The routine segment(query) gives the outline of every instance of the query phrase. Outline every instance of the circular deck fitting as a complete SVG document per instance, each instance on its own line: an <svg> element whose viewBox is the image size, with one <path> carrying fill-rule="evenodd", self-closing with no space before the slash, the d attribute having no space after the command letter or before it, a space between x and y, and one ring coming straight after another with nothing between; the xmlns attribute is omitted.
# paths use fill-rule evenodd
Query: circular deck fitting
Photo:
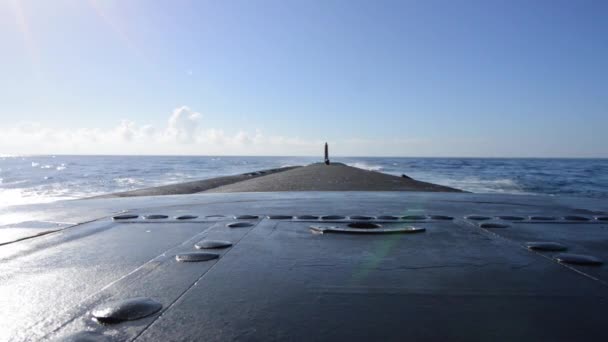
<svg viewBox="0 0 608 342"><path fill-rule="evenodd" d="M282 215L271 215L267 217L272 220L291 220L293 217L294 216Z"/></svg>
<svg viewBox="0 0 608 342"><path fill-rule="evenodd" d="M385 216L379 216L375 218L378 220L397 220L400 218L396 216L387 215L383 215Z"/></svg>
<svg viewBox="0 0 608 342"><path fill-rule="evenodd" d="M574 215L570 215L568 216L564 216L563 219L569 221L578 221L580 222L585 221L589 221L591 220L587 217Z"/></svg>
<svg viewBox="0 0 608 342"><path fill-rule="evenodd" d="M432 215L431 214L430 219L435 220L453 220L453 217L449 216L441 215Z"/></svg>
<svg viewBox="0 0 608 342"><path fill-rule="evenodd" d="M602 260L596 257L588 255L579 254L563 253L559 253L554 258L561 263L573 264L580 265L599 265L603 263Z"/></svg>
<svg viewBox="0 0 608 342"><path fill-rule="evenodd" d="M319 218L318 216L310 215L303 215L295 217L299 220L318 220Z"/></svg>
<svg viewBox="0 0 608 342"><path fill-rule="evenodd" d="M481 221L490 220L491 218L492 217L477 215L468 215L470 216L466 216L465 219L477 221Z"/></svg>
<svg viewBox="0 0 608 342"><path fill-rule="evenodd" d="M149 316L157 312L162 308L163 305L149 298L143 297L137 297L128 299L109 302L100 305L91 311L91 313L95 320L101 323L108 324L117 323L127 321L135 320Z"/></svg>
<svg viewBox="0 0 608 342"><path fill-rule="evenodd" d="M180 262L198 262L207 261L219 258L219 255L214 253L198 252L191 252L189 253L181 253L176 255L176 260Z"/></svg>
<svg viewBox="0 0 608 342"><path fill-rule="evenodd" d="M198 216L192 215L184 215L176 217L177 220L189 220L198 218Z"/></svg>
<svg viewBox="0 0 608 342"><path fill-rule="evenodd" d="M153 215L148 215L144 216L144 219L151 220L162 219L166 219L170 216L167 215L159 214L151 214Z"/></svg>
<svg viewBox="0 0 608 342"><path fill-rule="evenodd" d="M232 243L228 241L220 240L210 240L204 239L206 240L202 240L195 244L195 248L200 249L218 249L227 248L232 246Z"/></svg>
<svg viewBox="0 0 608 342"><path fill-rule="evenodd" d="M424 220L428 218L427 217L423 215L409 215L401 217L403 220L414 221Z"/></svg>
<svg viewBox="0 0 608 342"><path fill-rule="evenodd" d="M509 221L521 221L525 220L525 218L520 216L516 216L505 215L501 216L498 216L496 217L502 220Z"/></svg>
<svg viewBox="0 0 608 342"><path fill-rule="evenodd" d="M323 220L342 220L346 218L344 216L334 215L327 215L320 218Z"/></svg>
<svg viewBox="0 0 608 342"><path fill-rule="evenodd" d="M568 248L567 247L559 243L555 242L527 242L526 244L527 248L531 250L544 251L564 251Z"/></svg>
<svg viewBox="0 0 608 342"><path fill-rule="evenodd" d="M138 215L130 214L121 214L123 215L119 215L113 216L113 220L126 220L135 219L139 217Z"/></svg>
<svg viewBox="0 0 608 342"><path fill-rule="evenodd" d="M60 339L59 341L64 342L101 342L110 341L109 337L100 333L91 331L84 331L72 334Z"/></svg>
<svg viewBox="0 0 608 342"><path fill-rule="evenodd" d="M408 233L417 233L426 231L426 228L416 227L406 227L405 230Z"/></svg>
<svg viewBox="0 0 608 342"><path fill-rule="evenodd" d="M556 220L556 217L548 216L530 216L530 220L537 221L552 221Z"/></svg>
<svg viewBox="0 0 608 342"><path fill-rule="evenodd" d="M608 216L597 216L599 217L594 218L598 221L608 221Z"/></svg>
<svg viewBox="0 0 608 342"><path fill-rule="evenodd" d="M237 228L252 227L253 225L252 223L246 222L234 222L226 225L227 227L232 228Z"/></svg>
<svg viewBox="0 0 608 342"><path fill-rule="evenodd" d="M356 216L349 216L350 220L358 220L365 221L374 219L374 217L370 216L354 215Z"/></svg>
<svg viewBox="0 0 608 342"><path fill-rule="evenodd" d="M236 216L235 219L244 220L250 220L257 219L260 217L256 215L239 215L241 216Z"/></svg>
<svg viewBox="0 0 608 342"><path fill-rule="evenodd" d="M352 222L354 223L350 223L347 225L349 228L366 229L372 229L381 228L381 225L369 222Z"/></svg>
<svg viewBox="0 0 608 342"><path fill-rule="evenodd" d="M501 223L494 223L488 222L490 223L481 223L479 226L482 228L508 228L509 226L509 225Z"/></svg>
<svg viewBox="0 0 608 342"><path fill-rule="evenodd" d="M310 229L313 234L337 233L346 234L360 234L365 235L388 234L399 234L416 233L423 232L427 229L409 226L392 228L357 228L343 227L329 226L325 227L317 226L311 226ZM362 222L362 224L370 224L370 222Z"/></svg>

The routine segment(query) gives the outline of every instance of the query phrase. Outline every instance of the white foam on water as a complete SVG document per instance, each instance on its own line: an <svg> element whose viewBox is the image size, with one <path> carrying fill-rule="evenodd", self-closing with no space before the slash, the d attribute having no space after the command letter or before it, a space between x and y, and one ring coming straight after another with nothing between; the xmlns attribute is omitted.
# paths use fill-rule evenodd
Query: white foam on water
<svg viewBox="0 0 608 342"><path fill-rule="evenodd" d="M493 193L516 194L536 194L524 190L522 186L512 179L504 178L491 180L474 177L469 177L461 179L435 178L423 180L426 181L476 193Z"/></svg>
<svg viewBox="0 0 608 342"><path fill-rule="evenodd" d="M364 162L355 162L353 163L347 163L348 166L350 166L366 170L371 171L382 171L382 166L378 165L369 164Z"/></svg>
<svg viewBox="0 0 608 342"><path fill-rule="evenodd" d="M114 178L113 180L120 185L123 186L136 185L141 184L143 183L135 178L129 177L117 177L119 178Z"/></svg>

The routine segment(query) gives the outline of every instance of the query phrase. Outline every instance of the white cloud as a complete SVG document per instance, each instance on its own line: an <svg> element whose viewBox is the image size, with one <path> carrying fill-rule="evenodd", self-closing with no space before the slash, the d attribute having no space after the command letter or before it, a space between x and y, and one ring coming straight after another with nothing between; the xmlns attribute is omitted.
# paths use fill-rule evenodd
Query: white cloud
<svg viewBox="0 0 608 342"><path fill-rule="evenodd" d="M91 128L60 128L50 127L34 122L25 122L9 127L0 128L0 154L129 154L220 155L321 155L325 141L320 139L306 139L295 136L266 135L260 130L237 130L229 133L220 128L203 127L203 115L183 105L172 111L165 126L156 128L149 124L140 124L128 119L122 120L114 127L109 129ZM483 141L461 141L444 139L440 141L412 137L407 139L386 137L382 139L363 139L357 138L330 141L330 155L378 155L382 156L397 155L423 156L427 155L466 155L475 146L487 146Z"/></svg>
<svg viewBox="0 0 608 342"><path fill-rule="evenodd" d="M149 124L141 125L129 119L122 120L114 127L109 129L89 128L59 128L46 126L35 122L23 122L10 127L0 128L0 153L17 154L193 154L236 154L240 155L255 154L312 154L312 145L296 138L287 138L274 136L266 137L260 130L227 132L218 128L204 128L202 124L203 115L184 105L173 110L168 119L166 126L157 128ZM315 151L320 147L316 142Z"/></svg>
<svg viewBox="0 0 608 342"><path fill-rule="evenodd" d="M153 126L149 125L145 125L140 128L140 129L142 136L146 138L150 138L154 136L156 134L156 130Z"/></svg>
<svg viewBox="0 0 608 342"><path fill-rule="evenodd" d="M186 144L195 142L199 132L199 121L201 116L200 113L195 112L186 106L183 106L175 109L172 113L168 121L168 126L166 132L167 136L179 143Z"/></svg>
<svg viewBox="0 0 608 342"><path fill-rule="evenodd" d="M228 140L223 130L219 129L210 129L206 131L205 131L203 139L208 142L214 144L222 145L226 143Z"/></svg>
<svg viewBox="0 0 608 342"><path fill-rule="evenodd" d="M128 142L132 141L136 133L135 123L131 121L127 120L122 120L122 121L118 127L116 128L116 132L121 139Z"/></svg>

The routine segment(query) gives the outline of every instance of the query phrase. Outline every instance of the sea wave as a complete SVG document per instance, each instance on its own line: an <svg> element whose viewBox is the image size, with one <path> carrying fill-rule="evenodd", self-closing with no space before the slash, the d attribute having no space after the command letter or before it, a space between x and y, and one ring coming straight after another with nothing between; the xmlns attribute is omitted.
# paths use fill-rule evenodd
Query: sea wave
<svg viewBox="0 0 608 342"><path fill-rule="evenodd" d="M143 182L135 178L131 177L119 177L112 180L118 184L124 186L124 185L131 186L143 184Z"/></svg>
<svg viewBox="0 0 608 342"><path fill-rule="evenodd" d="M365 162L350 162L352 163L347 163L348 166L350 166L366 170L371 171L382 171L383 169L383 167L381 165L369 164Z"/></svg>
<svg viewBox="0 0 608 342"><path fill-rule="evenodd" d="M507 178L496 179L492 180L486 179L482 179L475 177L469 177L462 179L456 179L450 180L446 179L437 181L440 183L446 183L453 187L468 191L479 193L500 193L523 194L533 194L533 192L526 191L524 187L515 180Z"/></svg>

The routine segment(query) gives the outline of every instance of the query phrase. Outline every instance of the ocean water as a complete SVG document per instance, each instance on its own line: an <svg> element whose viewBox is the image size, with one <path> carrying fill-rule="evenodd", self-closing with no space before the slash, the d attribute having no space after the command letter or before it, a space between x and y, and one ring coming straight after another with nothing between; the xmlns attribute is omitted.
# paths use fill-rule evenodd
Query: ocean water
<svg viewBox="0 0 608 342"><path fill-rule="evenodd" d="M320 158L306 157L260 157L122 156L0 156L0 207L23 204L48 202L65 199L74 199L108 193L241 173L263 169L306 164L320 161ZM400 158L344 157L331 160L357 167L397 175L405 174L416 179L454 187L478 193L539 194L602 198L608 199L608 159L494 159L472 158Z"/></svg>

